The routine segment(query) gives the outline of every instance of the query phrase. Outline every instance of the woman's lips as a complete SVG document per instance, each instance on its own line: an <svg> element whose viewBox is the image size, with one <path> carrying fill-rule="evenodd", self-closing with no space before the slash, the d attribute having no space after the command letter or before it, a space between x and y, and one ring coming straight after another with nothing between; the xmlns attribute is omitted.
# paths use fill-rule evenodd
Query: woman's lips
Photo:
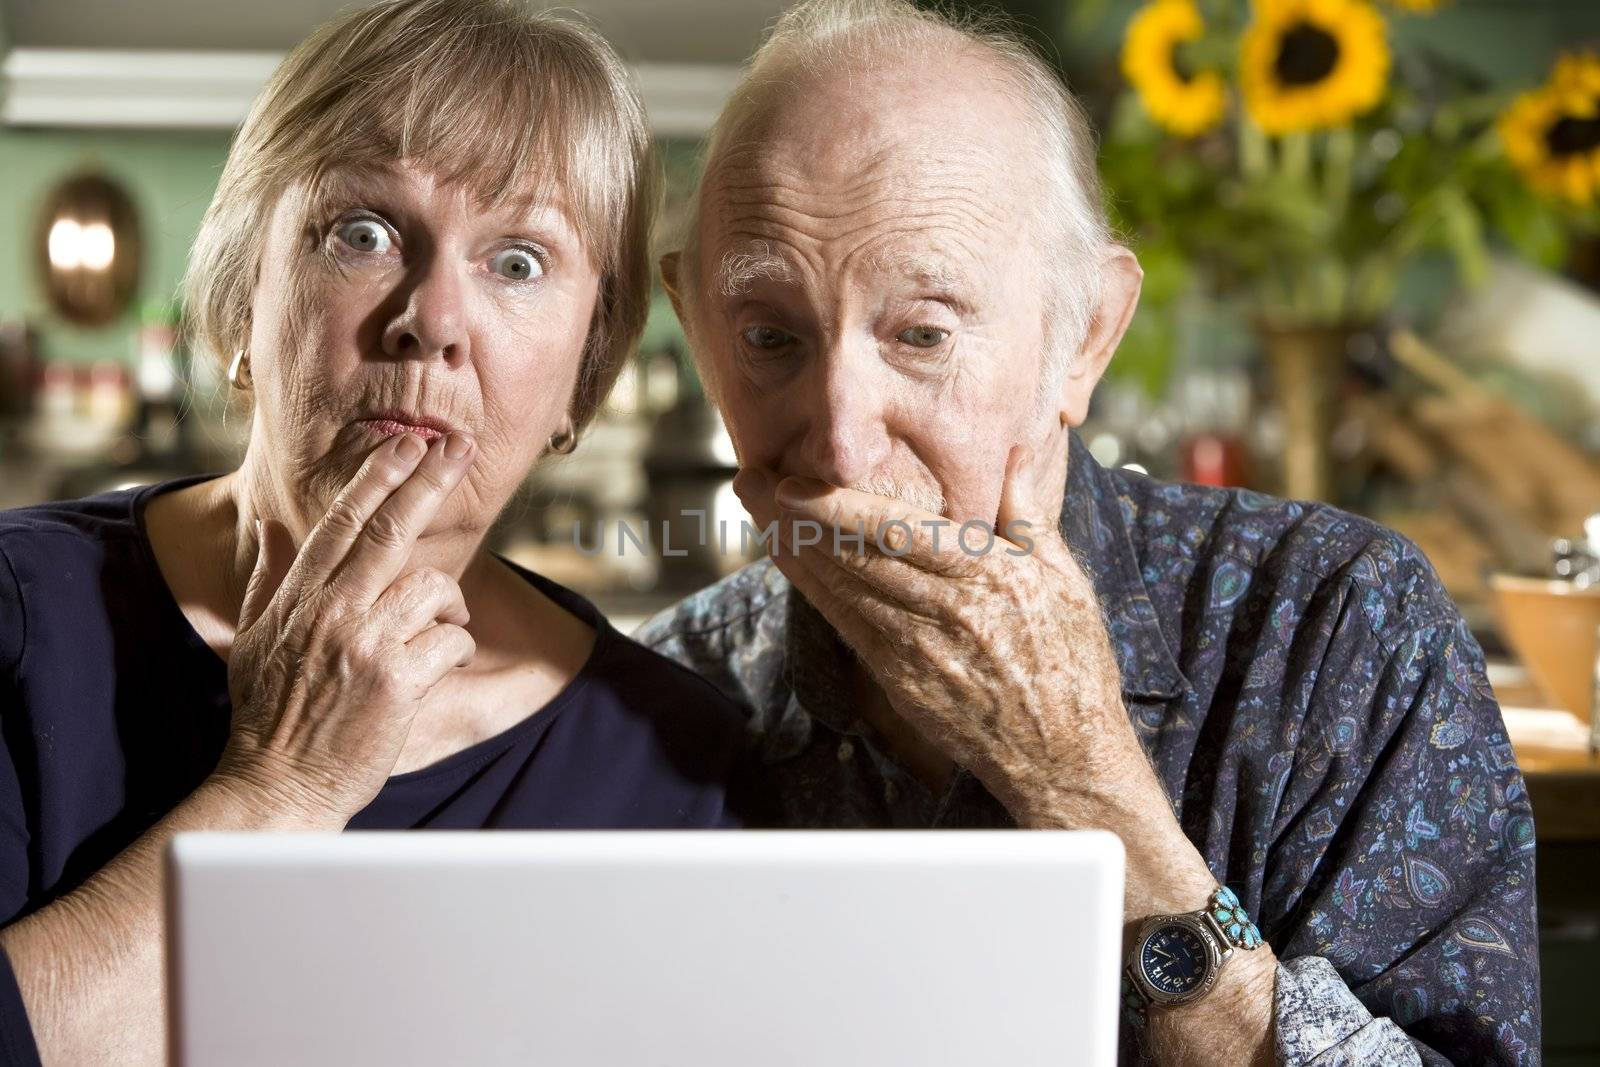
<svg viewBox="0 0 1600 1067"><path fill-rule="evenodd" d="M358 424L386 437L396 436L409 433L417 436L425 441L430 442L445 435L445 430L432 425L417 423L390 418L358 419Z"/></svg>

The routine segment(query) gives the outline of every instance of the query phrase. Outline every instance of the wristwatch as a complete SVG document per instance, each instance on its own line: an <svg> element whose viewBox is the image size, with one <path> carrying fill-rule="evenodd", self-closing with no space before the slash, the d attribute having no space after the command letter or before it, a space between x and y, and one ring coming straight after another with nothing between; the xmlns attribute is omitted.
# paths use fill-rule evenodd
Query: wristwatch
<svg viewBox="0 0 1600 1067"><path fill-rule="evenodd" d="M1206 907L1195 912L1151 917L1139 926L1128 955L1123 982L1123 998L1125 1011L1142 1022L1147 1005L1173 1005L1196 1001L1210 992L1222 967L1236 950L1253 950L1263 943L1259 932L1230 888L1220 886L1211 896Z"/></svg>

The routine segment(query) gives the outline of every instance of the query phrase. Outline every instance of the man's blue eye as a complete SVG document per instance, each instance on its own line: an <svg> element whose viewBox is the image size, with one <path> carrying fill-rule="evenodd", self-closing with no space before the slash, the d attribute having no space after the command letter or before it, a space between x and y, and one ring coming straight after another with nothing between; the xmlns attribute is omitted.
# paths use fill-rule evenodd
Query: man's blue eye
<svg viewBox="0 0 1600 1067"><path fill-rule="evenodd" d="M747 329L743 332L744 339L751 347L759 349L772 349L779 348L788 343L790 337L785 331L769 326L755 326Z"/></svg>
<svg viewBox="0 0 1600 1067"><path fill-rule="evenodd" d="M359 251L377 253L387 252L392 244L390 235L385 227L374 219L362 218L346 222L337 232L340 240L350 247Z"/></svg>
<svg viewBox="0 0 1600 1067"><path fill-rule="evenodd" d="M914 347L925 348L934 347L941 343L949 336L949 332L940 328L929 326L917 326L906 329L899 334L897 339L904 343Z"/></svg>

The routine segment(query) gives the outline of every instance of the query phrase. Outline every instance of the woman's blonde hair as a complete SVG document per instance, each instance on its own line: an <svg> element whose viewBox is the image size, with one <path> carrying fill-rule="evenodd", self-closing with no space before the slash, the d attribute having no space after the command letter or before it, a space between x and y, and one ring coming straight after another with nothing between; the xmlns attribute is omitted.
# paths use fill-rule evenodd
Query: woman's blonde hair
<svg viewBox="0 0 1600 1067"><path fill-rule="evenodd" d="M222 362L248 344L252 298L268 221L280 196L298 181L315 190L330 170L418 161L447 182L460 182L488 205L527 205L558 196L600 274L599 293L570 410L576 427L584 426L602 402L643 329L650 297L649 239L661 188L647 117L625 66L599 33L566 17L528 10L515 0L390 0L346 13L318 28L280 63L238 132L191 252L183 287L187 334L193 344Z"/></svg>

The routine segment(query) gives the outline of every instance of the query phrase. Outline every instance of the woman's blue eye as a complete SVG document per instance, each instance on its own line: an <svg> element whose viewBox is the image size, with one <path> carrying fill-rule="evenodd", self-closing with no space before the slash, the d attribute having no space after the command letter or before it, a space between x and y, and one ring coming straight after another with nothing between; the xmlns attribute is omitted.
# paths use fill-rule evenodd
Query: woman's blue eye
<svg viewBox="0 0 1600 1067"><path fill-rule="evenodd" d="M498 253L491 262L493 271L511 280L525 281L542 276L544 269L543 265L535 255L523 248L511 248Z"/></svg>
<svg viewBox="0 0 1600 1067"><path fill-rule="evenodd" d="M346 222L338 231L338 237L348 246L361 252L380 253L388 252L392 244L391 236L386 228L374 219L363 218Z"/></svg>
<svg viewBox="0 0 1600 1067"><path fill-rule="evenodd" d="M780 348L789 341L790 337L786 332L775 327L767 326L754 326L743 331L743 337L750 346L757 349L773 349Z"/></svg>
<svg viewBox="0 0 1600 1067"><path fill-rule="evenodd" d="M916 326L902 331L898 336L898 340L913 347L926 348L934 347L941 343L949 336L949 332L940 328L929 326Z"/></svg>

